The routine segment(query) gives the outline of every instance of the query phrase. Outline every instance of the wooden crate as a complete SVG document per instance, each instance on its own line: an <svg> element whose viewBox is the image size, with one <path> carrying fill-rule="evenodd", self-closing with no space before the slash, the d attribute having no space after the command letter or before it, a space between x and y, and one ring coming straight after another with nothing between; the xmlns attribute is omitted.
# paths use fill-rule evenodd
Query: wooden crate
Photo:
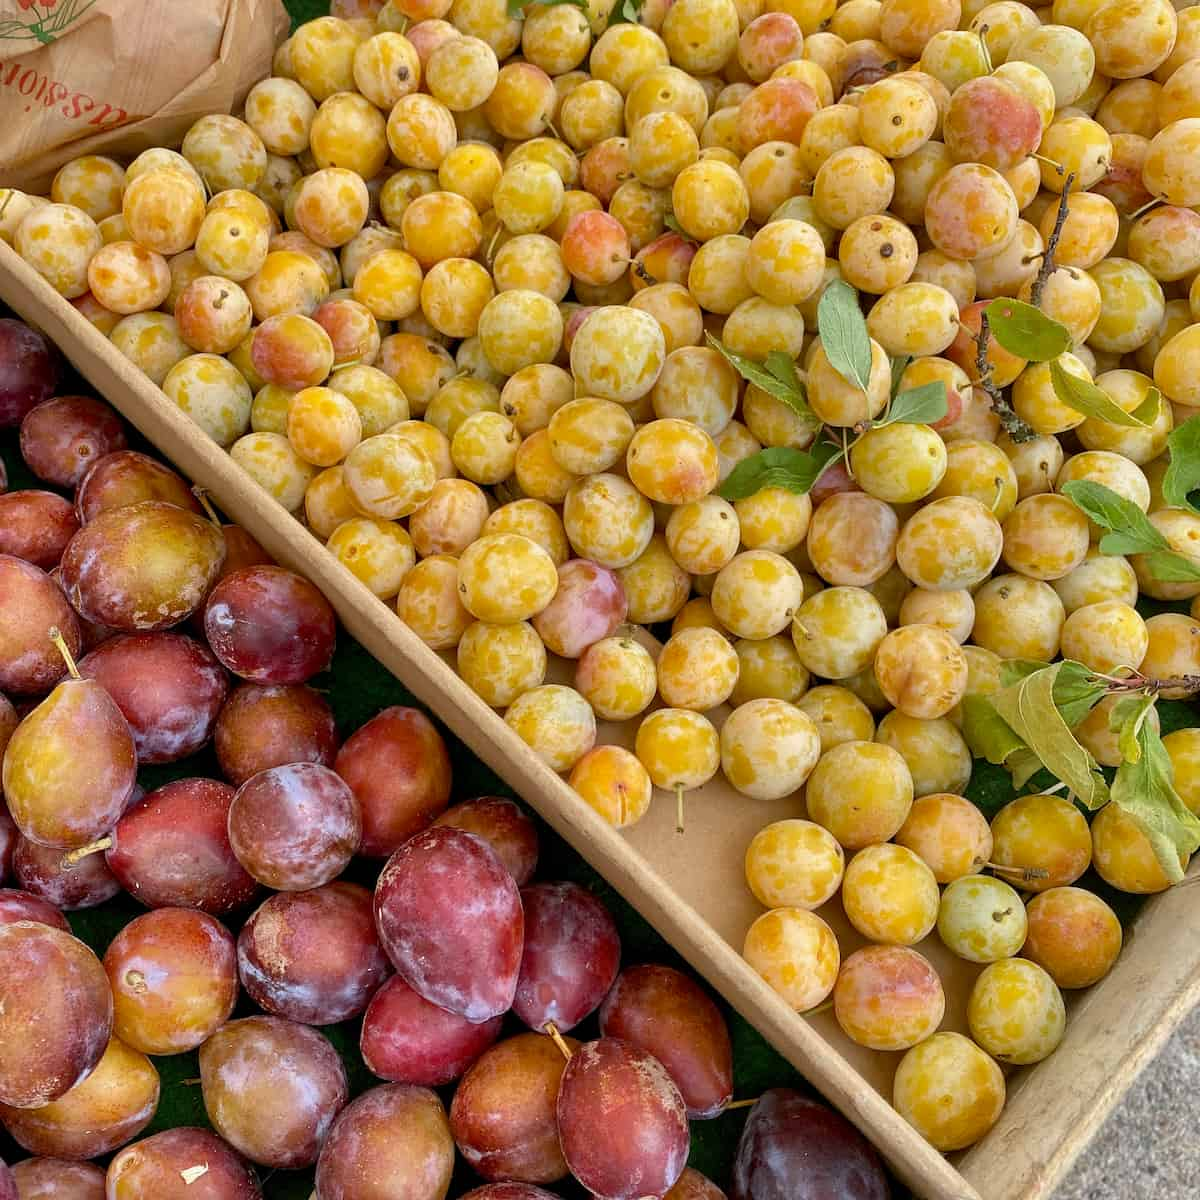
<svg viewBox="0 0 1200 1200"><path fill-rule="evenodd" d="M897 1055L868 1052L845 1039L830 1012L808 1019L793 1012L745 963L739 953L745 930L761 910L744 885L743 852L753 834L769 821L804 813L799 799L763 802L743 798L719 778L687 797L687 833L675 834L673 797L657 792L649 816L623 833L609 827L459 679L448 662L430 650L291 516L270 499L74 309L0 241L0 299L54 340L81 374L181 470L201 485L281 563L310 577L326 594L348 630L598 869L776 1049L873 1141L901 1179L926 1200L1045 1200L1116 1101L1200 995L1200 903L1189 887L1153 898L1126 934L1126 948L1110 976L1086 993L1067 994L1070 1013L1065 1040L1048 1061L1010 1075L1008 1104L998 1124L981 1143L949 1160L931 1148L891 1107L888 1097ZM942 973L948 998L945 1028L964 1029L967 992L978 969L949 955L934 934L919 947ZM844 954L861 944L835 900L821 911L839 935ZM631 743L632 729L602 726L600 739Z"/></svg>

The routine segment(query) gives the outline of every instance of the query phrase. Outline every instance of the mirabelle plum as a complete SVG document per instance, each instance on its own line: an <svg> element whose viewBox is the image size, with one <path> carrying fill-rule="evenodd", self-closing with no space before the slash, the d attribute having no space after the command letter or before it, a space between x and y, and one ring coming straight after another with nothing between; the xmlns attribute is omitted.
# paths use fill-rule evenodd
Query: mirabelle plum
<svg viewBox="0 0 1200 1200"><path fill-rule="evenodd" d="M1097 813L1092 822L1093 864L1100 877L1117 890L1138 894L1150 894L1166 890L1171 884L1157 857L1149 839L1139 824L1115 803L1109 803ZM1186 868L1187 856L1179 854L1180 867Z"/></svg>
<svg viewBox="0 0 1200 1200"><path fill-rule="evenodd" d="M844 1032L856 1043L878 1050L905 1050L923 1041L937 1030L944 1013L945 999L940 979L928 961L917 952L902 946L881 945L864 947L843 961L834 992L835 1015Z"/></svg>
<svg viewBox="0 0 1200 1200"><path fill-rule="evenodd" d="M615 828L623 828L635 823L643 817L648 809L652 795L652 784L646 769L631 752L615 745L602 745L584 754L575 765L569 778L570 784L590 807Z"/></svg>
<svg viewBox="0 0 1200 1200"><path fill-rule="evenodd" d="M1021 958L1013 958L991 964L982 971L972 989L968 1005L968 1022L972 1035L981 1046L1001 1062L1025 1065L1041 1061L1057 1047L1065 1032L1066 1014L1062 996L1049 974L1039 965Z"/></svg>
<svg viewBox="0 0 1200 1200"><path fill-rule="evenodd" d="M296 189L293 213L296 227L315 243L327 248L344 246L362 230L370 210L370 198L364 180L353 171L338 167L326 167L302 178Z"/></svg>
<svg viewBox="0 0 1200 1200"><path fill-rule="evenodd" d="M721 754L723 770L731 785L744 795L757 799L778 799L795 792L809 777L820 755L820 743L814 724L804 712L786 701L765 698L750 701L737 708L726 720L721 731Z"/></svg>
<svg viewBox="0 0 1200 1200"><path fill-rule="evenodd" d="M1087 517L1068 498L1051 493L1031 496L1021 501L1004 522L1004 561L1012 569L1029 578L1048 580L1060 578L1082 563L1086 556L1090 540Z"/></svg>
<svg viewBox="0 0 1200 1200"><path fill-rule="evenodd" d="M1171 761L1174 774L1174 785L1177 793L1188 808L1194 812L1200 810L1200 731L1193 728L1184 728L1172 732L1162 739Z"/></svg>
<svg viewBox="0 0 1200 1200"><path fill-rule="evenodd" d="M991 257L1001 252L1013 237L1017 229L1018 213L1016 199L1007 181L994 169L979 163L959 163L952 167L931 188L924 213L926 230L935 247L954 258L971 260Z"/></svg>
<svg viewBox="0 0 1200 1200"><path fill-rule="evenodd" d="M252 398L248 384L232 364L216 355L196 354L183 359L169 370L162 383L163 391L172 402L190 417L208 436L224 447L229 447L249 429Z"/></svg>
<svg viewBox="0 0 1200 1200"><path fill-rule="evenodd" d="M402 389L383 371L371 366L360 364L336 368L324 385L348 397L358 411L364 437L375 436L408 419L409 413L408 402Z"/></svg>
<svg viewBox="0 0 1200 1200"><path fill-rule="evenodd" d="M763 638L772 636L787 628L800 605L802 589L799 573L787 559L767 550L751 550L737 555L718 573L711 596L714 612L723 625L738 637Z"/></svg>
<svg viewBox="0 0 1200 1200"><path fill-rule="evenodd" d="M1072 883L1086 870L1091 860L1091 838L1086 821L1075 806L1058 795L1037 795L1019 797L1001 809L992 822L993 849L992 862L1024 872L1019 885L1024 889L1038 892ZM1034 872L1045 872L1044 877L1034 877Z"/></svg>
<svg viewBox="0 0 1200 1200"><path fill-rule="evenodd" d="M897 1068L893 1089L893 1102L899 1112L926 1140L943 1152L964 1148L979 1140L996 1122L1003 1108L1006 1089L1003 1075L997 1063L970 1040L959 1033L944 1032L935 1034L908 1051Z"/></svg>
<svg viewBox="0 0 1200 1200"><path fill-rule="evenodd" d="M976 806L961 796L949 793L934 793L916 799L904 824L896 835L896 842L914 852L931 868L938 883L947 884L966 875L979 871L992 857L992 833L984 816Z"/></svg>
<svg viewBox="0 0 1200 1200"><path fill-rule="evenodd" d="M288 313L312 314L328 296L331 286L328 275L317 258L306 252L294 249L279 248L270 251L260 270L245 282L245 292L252 304L255 318L260 321ZM340 282L340 271L335 257L329 268ZM313 245L318 251L326 248Z"/></svg>
<svg viewBox="0 0 1200 1200"><path fill-rule="evenodd" d="M945 631L933 625L908 625L892 631L879 644L874 661L875 675L884 694L892 704L908 716L927 719L943 716L958 703L965 691L967 680L966 662L957 642Z"/></svg>
<svg viewBox="0 0 1200 1200"><path fill-rule="evenodd" d="M543 548L557 566L566 562L570 556L570 549L562 523L555 509L542 501L524 498L499 507L485 522L483 531L484 535L505 534L516 534L527 537Z"/></svg>
<svg viewBox="0 0 1200 1200"><path fill-rule="evenodd" d="M937 923L939 936L948 948L960 957L972 962L987 963L1010 957L1018 952L1025 939L1027 928L1026 910L1016 891L1006 883L991 876L965 875L951 882L943 892Z"/></svg>
<svg viewBox="0 0 1200 1200"><path fill-rule="evenodd" d="M1200 622L1184 614L1167 612L1146 619L1146 629L1149 636L1149 645L1140 667L1147 676L1168 679L1200 672ZM1164 698L1173 699L1183 698L1187 692L1177 688L1163 688L1160 693Z"/></svg>
<svg viewBox="0 0 1200 1200"><path fill-rule="evenodd" d="M673 707L704 711L722 705L732 692L739 675L739 661L737 653L726 637L714 629L699 628L686 630L670 638L663 647L657 662L659 690L665 703Z"/></svg>
<svg viewBox="0 0 1200 1200"><path fill-rule="evenodd" d="M415 563L415 552L409 534L398 523L371 517L355 517L340 524L328 540L327 549L381 599L389 600L396 596L404 577Z"/></svg>
<svg viewBox="0 0 1200 1200"><path fill-rule="evenodd" d="M814 674L829 679L845 679L867 668L873 662L877 648L887 633L887 622L879 602L865 589L849 587L831 587L823 590L805 600L796 611L792 627L792 637L798 655L804 666Z"/></svg>
<svg viewBox="0 0 1200 1200"><path fill-rule="evenodd" d="M752 840L746 852L745 869L747 884L761 904L769 908L791 907L807 909L818 908L834 895L841 883L844 867L844 856L841 846L826 830L810 821L792 819L776 822L763 828Z"/></svg>
<svg viewBox="0 0 1200 1200"><path fill-rule="evenodd" d="M230 456L261 487L288 511L297 512L303 505L307 489L317 473L317 469L302 459L294 450L285 435L268 432L252 432L240 437L229 449Z"/></svg>
<svg viewBox="0 0 1200 1200"><path fill-rule="evenodd" d="M1062 601L1048 583L1013 574L1004 574L989 580L975 593L976 619L972 637L975 643L1005 658L1022 658L1038 661L1051 661L1058 652L1065 613Z"/></svg>
<svg viewBox="0 0 1200 1200"><path fill-rule="evenodd" d="M971 754L961 734L949 717L925 719L910 716L896 709L883 717L875 736L877 741L900 752L913 778L914 795L921 796L932 792L959 791L965 787L971 772Z"/></svg>
<svg viewBox="0 0 1200 1200"><path fill-rule="evenodd" d="M1136 669L1144 657L1149 644L1149 636L1141 616L1128 604L1120 600L1107 600L1077 608L1067 618L1062 631L1061 647L1064 657L1077 660L1095 672L1110 673L1120 666Z"/></svg>
<svg viewBox="0 0 1200 1200"><path fill-rule="evenodd" d="M672 559L664 537L655 533L639 557L631 565L618 569L617 574L627 599L629 620L637 624L650 625L671 620L685 603L691 588L691 580L687 573Z"/></svg>
<svg viewBox="0 0 1200 1200"><path fill-rule="evenodd" d="M936 880L930 868L911 850L891 842L866 847L858 851L847 865L842 887L842 901L848 918L857 931L872 942L893 945L912 945L923 939L933 928L937 920L940 897Z"/></svg>
<svg viewBox="0 0 1200 1200"><path fill-rule="evenodd" d="M866 741L848 741L832 747L824 754L809 778L805 799L809 817L830 831L844 848L855 849L885 842L899 830L907 817L913 801L912 780L903 756L890 747Z"/></svg>
<svg viewBox="0 0 1200 1200"><path fill-rule="evenodd" d="M818 217L837 230L845 230L858 218L885 211L891 202L896 186L895 174L887 159L870 147L854 145L836 151L822 163L814 178L812 194Z"/></svg>
<svg viewBox="0 0 1200 1200"><path fill-rule="evenodd" d="M1123 938L1120 922L1108 904L1093 892L1078 887L1061 887L1048 890L1034 897L1027 906L1028 934L1021 954L1046 970L1059 988L1083 988L1097 982L1108 973L1120 952Z"/></svg>
<svg viewBox="0 0 1200 1200"><path fill-rule="evenodd" d="M580 657L575 679L576 687L589 701L599 716L607 720L626 720L643 711L653 699L657 689L657 678L654 660L643 646L629 638L608 637L591 645Z"/></svg>
<svg viewBox="0 0 1200 1200"><path fill-rule="evenodd" d="M596 736L595 717L589 703L572 688L559 685L542 685L524 693L516 698L505 714L505 723L517 733L551 769L560 772L570 770L594 745Z"/></svg>
<svg viewBox="0 0 1200 1200"><path fill-rule="evenodd" d="M979 162L1000 171L1007 171L1036 150L1042 135L1042 117L1033 103L1008 82L994 76L986 76L967 81L953 94L945 120L944 137L947 147L958 162Z"/></svg>
<svg viewBox="0 0 1200 1200"><path fill-rule="evenodd" d="M689 709L661 708L648 715L640 724L636 736L635 753L656 787L675 792L682 802L682 792L705 785L715 774L720 766L719 736L712 723L700 713Z"/></svg>
<svg viewBox="0 0 1200 1200"><path fill-rule="evenodd" d="M1131 606L1136 603L1138 592L1137 578L1128 561L1122 557L1102 554L1093 546L1084 562L1066 576L1054 581L1052 585L1062 601L1067 615L1083 607L1108 601L1121 602Z"/></svg>
<svg viewBox="0 0 1200 1200"><path fill-rule="evenodd" d="M874 720L868 707L856 696L845 688L833 685L822 685L808 690L795 702L813 721L821 741L821 751L824 755L834 746L850 741L870 741L874 734Z"/></svg>
<svg viewBox="0 0 1200 1200"><path fill-rule="evenodd" d="M932 624L944 629L961 645L969 637L974 621L974 602L970 592L965 589L946 591L933 591L919 588L915 588L906 594L900 605L899 623L903 625L918 624Z"/></svg>
<svg viewBox="0 0 1200 1200"><path fill-rule="evenodd" d="M444 555L433 555L417 563L405 574L400 586L396 604L398 615L431 649L444 650L454 648L473 621L459 598L457 559Z"/></svg>
<svg viewBox="0 0 1200 1200"><path fill-rule="evenodd" d="M832 990L836 981L840 956L836 937L823 920L807 910L793 907L776 908L760 916L747 931L743 951L744 958L793 1009L802 1013L822 1002Z"/></svg>

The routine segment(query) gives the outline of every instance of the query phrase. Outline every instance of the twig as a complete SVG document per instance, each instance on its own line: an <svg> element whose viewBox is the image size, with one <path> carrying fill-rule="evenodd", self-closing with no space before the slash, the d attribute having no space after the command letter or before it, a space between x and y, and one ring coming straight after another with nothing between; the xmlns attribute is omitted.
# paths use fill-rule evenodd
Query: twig
<svg viewBox="0 0 1200 1200"><path fill-rule="evenodd" d="M1039 308L1043 291L1049 277L1055 269L1054 257L1069 211L1069 199L1072 185L1077 175L1072 172L1067 175L1060 201L1053 229L1047 241L1040 266L1031 288L1030 303Z"/></svg>
<svg viewBox="0 0 1200 1200"><path fill-rule="evenodd" d="M1115 694L1145 692L1149 694L1156 694L1167 690L1185 691L1191 694L1200 693L1200 675L1190 674L1177 677L1160 678L1147 676L1135 672L1126 677L1100 676L1106 683L1107 694Z"/></svg>
<svg viewBox="0 0 1200 1200"><path fill-rule="evenodd" d="M980 385L989 397L992 411L998 416L1002 427L1016 443L1030 440L1037 436L1033 429L1018 416L1004 397L1001 390L995 383L992 376L992 365L988 357L991 333L987 313L985 308L980 314L980 331L975 337L977 350L975 365Z"/></svg>

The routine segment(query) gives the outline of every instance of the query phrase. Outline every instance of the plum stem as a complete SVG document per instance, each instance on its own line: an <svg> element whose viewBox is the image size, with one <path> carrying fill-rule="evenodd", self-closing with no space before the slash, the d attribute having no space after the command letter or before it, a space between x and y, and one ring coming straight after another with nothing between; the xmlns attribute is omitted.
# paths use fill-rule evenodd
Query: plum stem
<svg viewBox="0 0 1200 1200"><path fill-rule="evenodd" d="M113 846L114 842L110 834L105 836L70 851L61 860L62 867L68 869L76 865L85 858L93 854L105 851Z"/></svg>
<svg viewBox="0 0 1200 1200"><path fill-rule="evenodd" d="M64 661L70 676L73 680L80 680L81 676L72 654L59 628L55 626L49 629L49 637L58 650Z"/></svg>
<svg viewBox="0 0 1200 1200"><path fill-rule="evenodd" d="M726 1104L723 1111L731 1111L751 1107L758 1103L759 1097L744 1099L730 1102Z"/></svg>
<svg viewBox="0 0 1200 1200"><path fill-rule="evenodd" d="M985 74L991 75L994 69L986 36L990 30L990 26L984 22L977 31L982 55L986 68Z"/></svg>
<svg viewBox="0 0 1200 1200"><path fill-rule="evenodd" d="M206 489L199 485L194 485L191 490L209 518L212 523L219 529L221 527L221 523L214 507L208 497L208 493Z"/></svg>
<svg viewBox="0 0 1200 1200"><path fill-rule="evenodd" d="M572 1051L553 1021L548 1021L543 1026L543 1030L550 1038L565 1058L569 1060L572 1056Z"/></svg>
<svg viewBox="0 0 1200 1200"><path fill-rule="evenodd" d="M1129 216L1130 221L1134 221L1151 210L1165 203L1161 197L1154 197L1148 202L1134 211ZM0 209L0 214L2 214L2 209Z"/></svg>
<svg viewBox="0 0 1200 1200"><path fill-rule="evenodd" d="M996 875L1005 878L1013 879L1019 882L1028 883L1049 878L1049 873L1047 869L1033 867L1025 868L988 862L983 864Z"/></svg>
<svg viewBox="0 0 1200 1200"><path fill-rule="evenodd" d="M678 784L675 789L676 793L676 830L677 834L684 834L684 794L685 790L682 784Z"/></svg>

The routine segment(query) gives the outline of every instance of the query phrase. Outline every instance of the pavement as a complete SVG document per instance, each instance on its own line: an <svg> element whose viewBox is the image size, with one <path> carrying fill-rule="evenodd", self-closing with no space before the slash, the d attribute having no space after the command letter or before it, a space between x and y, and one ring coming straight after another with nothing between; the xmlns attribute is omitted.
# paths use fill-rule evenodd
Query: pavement
<svg viewBox="0 0 1200 1200"><path fill-rule="evenodd" d="M1067 1181L1054 1192L1053 1200L1200 1200L1200 1133L1197 1129L1196 1106L1200 1091L1200 1008L1195 1009L1156 1058L1149 1065L1079 1159Z"/></svg>

